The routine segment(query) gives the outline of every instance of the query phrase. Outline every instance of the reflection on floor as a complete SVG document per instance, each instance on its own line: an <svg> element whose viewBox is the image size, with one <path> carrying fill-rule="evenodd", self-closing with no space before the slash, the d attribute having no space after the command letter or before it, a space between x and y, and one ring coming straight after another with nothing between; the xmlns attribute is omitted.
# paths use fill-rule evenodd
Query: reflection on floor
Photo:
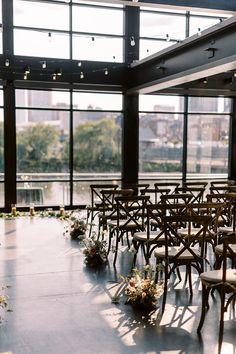
<svg viewBox="0 0 236 354"><path fill-rule="evenodd" d="M77 242L63 237L64 222L53 218L27 217L21 217L13 220L0 220L0 284L6 284L12 286L7 291L12 312L4 314L4 320L0 328L0 353L8 352L14 354L63 354L67 353L84 354L100 353L107 354L155 354L199 353L213 354L217 352L218 324L217 320L218 316L217 300L213 303L205 321L201 337L197 336L196 329L199 320L201 299L201 290L197 277L194 282L194 297L190 300L188 290L181 283L171 289L168 296L166 309L160 324L157 323L158 310L146 316L134 312L130 306L123 303L117 304L111 303L111 297L117 289L118 274L128 275L131 267L132 255L125 246L120 250L116 272L112 265L112 253L109 264L99 270L87 269L85 265L82 250L83 246ZM233 315L225 320L224 342L222 348L222 353L232 354L236 353L235 323L232 319Z"/></svg>

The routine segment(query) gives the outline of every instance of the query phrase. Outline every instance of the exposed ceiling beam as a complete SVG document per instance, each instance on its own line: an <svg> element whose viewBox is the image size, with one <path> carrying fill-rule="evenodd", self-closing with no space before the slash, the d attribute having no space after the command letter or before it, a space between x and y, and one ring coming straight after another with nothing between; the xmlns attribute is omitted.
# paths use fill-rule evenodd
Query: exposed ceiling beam
<svg viewBox="0 0 236 354"><path fill-rule="evenodd" d="M140 93L149 93L166 89L198 80L202 78L214 75L236 69L236 49L235 45L236 25L236 17L232 17L202 32L200 36L196 35L188 38L181 43L176 44L162 51L140 61L131 64L129 81L130 85L127 89L127 93L131 94Z"/></svg>

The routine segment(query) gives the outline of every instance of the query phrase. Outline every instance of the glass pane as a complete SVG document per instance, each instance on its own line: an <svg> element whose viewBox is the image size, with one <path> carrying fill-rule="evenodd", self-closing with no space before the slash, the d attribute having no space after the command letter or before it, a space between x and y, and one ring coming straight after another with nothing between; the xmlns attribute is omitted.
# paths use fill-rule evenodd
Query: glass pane
<svg viewBox="0 0 236 354"><path fill-rule="evenodd" d="M34 110L22 110L16 109L16 130L17 152L17 173L29 176L27 179L32 179L32 174L41 174L44 179L57 179L63 177L64 173L69 171L69 165L68 142L69 137L68 133L69 119L69 112Z"/></svg>
<svg viewBox="0 0 236 354"><path fill-rule="evenodd" d="M102 37L96 36L85 36L73 35L73 59L86 60L98 61L117 62L123 62L123 39L121 38Z"/></svg>
<svg viewBox="0 0 236 354"><path fill-rule="evenodd" d="M123 35L123 11L119 10L111 9L87 7L83 6L73 6L73 31L95 33L108 34L112 34Z"/></svg>
<svg viewBox="0 0 236 354"><path fill-rule="evenodd" d="M66 33L62 33L38 31L17 29L14 29L14 54L16 55L37 56L41 57L43 55L44 57L69 59L69 37Z"/></svg>
<svg viewBox="0 0 236 354"><path fill-rule="evenodd" d="M183 115L162 113L148 113L146 114L140 114L140 118L139 122L140 126L139 133L139 173L173 173L182 174L182 162L183 140Z"/></svg>
<svg viewBox="0 0 236 354"><path fill-rule="evenodd" d="M171 15L163 14L159 14L144 12L140 12L140 37L150 37L160 39L166 38L167 33L170 38L176 40L180 40L185 38L185 34L186 28L185 30L186 23L185 25L186 20L184 16Z"/></svg>
<svg viewBox="0 0 236 354"><path fill-rule="evenodd" d="M0 89L0 106L3 106L3 90Z"/></svg>
<svg viewBox="0 0 236 354"><path fill-rule="evenodd" d="M196 17L190 16L190 24L189 35L191 36L197 33L199 28L202 31L220 22L219 18L206 18Z"/></svg>
<svg viewBox="0 0 236 354"><path fill-rule="evenodd" d="M139 98L139 111L146 111L151 112L149 111L169 112L183 112L184 106L184 101L183 97L175 96L150 95L140 95Z"/></svg>
<svg viewBox="0 0 236 354"><path fill-rule="evenodd" d="M19 0L14 0L14 26L19 26L39 28L43 28L65 30L69 30L69 6L64 4L54 4L39 2L34 2Z"/></svg>
<svg viewBox="0 0 236 354"><path fill-rule="evenodd" d="M68 205L70 201L69 197L70 195L69 182L57 181L57 177L54 173L53 178L55 181L49 182L51 181L39 182L31 182L35 178L34 174L21 174L21 180L25 182L17 182L17 206L29 206L32 202L36 205L46 205L55 206L64 205ZM45 176L40 176L43 178Z"/></svg>
<svg viewBox="0 0 236 354"><path fill-rule="evenodd" d="M47 108L69 108L70 104L70 94L69 92L61 91L53 91L31 90L23 90L20 89L16 90L16 106L19 107L24 107Z"/></svg>
<svg viewBox="0 0 236 354"><path fill-rule="evenodd" d="M106 178L115 172L120 173L121 169L121 126L123 118L120 114L109 112L74 112L74 133L73 137L74 145L74 177L75 179L84 174L86 174L87 178L89 173L91 179L96 173L96 178Z"/></svg>
<svg viewBox="0 0 236 354"><path fill-rule="evenodd" d="M213 112L222 113L231 112L231 100L227 98L221 97L189 97L189 112L194 112L198 113L199 112Z"/></svg>
<svg viewBox="0 0 236 354"><path fill-rule="evenodd" d="M117 110L121 111L122 109L122 95L120 94L115 94L97 93L74 92L73 95L73 108L76 109L82 109L87 110L85 109L94 110L110 110L114 111Z"/></svg>
<svg viewBox="0 0 236 354"><path fill-rule="evenodd" d="M189 115L188 120L188 135L187 158L187 173L203 173L207 174L222 173L228 173L228 158L229 128L230 124L229 116L223 116L206 115L202 116L200 115Z"/></svg>
<svg viewBox="0 0 236 354"><path fill-rule="evenodd" d="M3 181L4 179L4 112L2 108L0 110L0 181ZM1 203L1 196L0 198L0 205Z"/></svg>
<svg viewBox="0 0 236 354"><path fill-rule="evenodd" d="M2 55L3 51L2 38L2 32L0 32L0 52Z"/></svg>
<svg viewBox="0 0 236 354"><path fill-rule="evenodd" d="M169 47L174 44L176 43L172 41L167 42L167 41L154 40L144 39L140 39L139 60L140 58L140 60L148 56L156 53L164 49Z"/></svg>
<svg viewBox="0 0 236 354"><path fill-rule="evenodd" d="M91 205L91 189L90 187L91 183L91 179L87 181L78 180L73 183L73 204L76 205L81 205L79 204L86 205ZM98 180L95 176L92 177L93 179L95 177L96 183L102 184L107 183L112 184L116 184L121 185L120 176L120 174L109 174L111 173L104 175L105 174L101 174L102 178L102 181Z"/></svg>
<svg viewBox="0 0 236 354"><path fill-rule="evenodd" d="M4 182L2 183L0 183L0 206L3 207L4 207L5 203L4 188Z"/></svg>

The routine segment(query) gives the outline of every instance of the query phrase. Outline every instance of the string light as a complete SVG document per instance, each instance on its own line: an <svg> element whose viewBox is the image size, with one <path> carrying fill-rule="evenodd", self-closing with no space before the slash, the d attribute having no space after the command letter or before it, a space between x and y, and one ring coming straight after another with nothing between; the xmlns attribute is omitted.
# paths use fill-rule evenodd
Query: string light
<svg viewBox="0 0 236 354"><path fill-rule="evenodd" d="M84 77L84 75L82 71L80 74L80 79L83 79Z"/></svg>
<svg viewBox="0 0 236 354"><path fill-rule="evenodd" d="M135 46L135 40L133 36L131 36L130 39L130 44L132 47Z"/></svg>
<svg viewBox="0 0 236 354"><path fill-rule="evenodd" d="M57 78L57 74L55 72L52 77L53 80L56 80Z"/></svg>
<svg viewBox="0 0 236 354"><path fill-rule="evenodd" d="M56 72L57 77L58 76L62 76L62 69L60 67Z"/></svg>
<svg viewBox="0 0 236 354"><path fill-rule="evenodd" d="M24 69L24 73L28 75L29 73L30 75L30 67L28 66L27 65Z"/></svg>
<svg viewBox="0 0 236 354"><path fill-rule="evenodd" d="M81 67L82 65L81 61L80 60L77 64L78 67Z"/></svg>
<svg viewBox="0 0 236 354"><path fill-rule="evenodd" d="M42 67L44 70L47 66L46 61L43 61L42 63Z"/></svg>
<svg viewBox="0 0 236 354"><path fill-rule="evenodd" d="M104 72L105 75L108 75L108 69L106 68Z"/></svg>
<svg viewBox="0 0 236 354"><path fill-rule="evenodd" d="M28 77L26 73L24 73L23 79L26 80L27 80Z"/></svg>
<svg viewBox="0 0 236 354"><path fill-rule="evenodd" d="M9 59L6 59L5 62L5 66L8 67L9 67L10 63Z"/></svg>

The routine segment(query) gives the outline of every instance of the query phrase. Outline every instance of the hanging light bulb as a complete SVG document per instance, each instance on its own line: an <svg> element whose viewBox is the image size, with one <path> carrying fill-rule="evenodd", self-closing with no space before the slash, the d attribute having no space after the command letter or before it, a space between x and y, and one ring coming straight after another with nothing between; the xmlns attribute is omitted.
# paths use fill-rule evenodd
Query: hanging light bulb
<svg viewBox="0 0 236 354"><path fill-rule="evenodd" d="M24 69L24 73L28 75L29 73L30 75L30 67L28 66L27 65Z"/></svg>
<svg viewBox="0 0 236 354"><path fill-rule="evenodd" d="M84 75L82 71L80 74L80 79L83 79L84 77Z"/></svg>
<svg viewBox="0 0 236 354"><path fill-rule="evenodd" d="M60 67L56 72L57 77L58 76L62 76L62 69Z"/></svg>
<svg viewBox="0 0 236 354"><path fill-rule="evenodd" d="M169 34L166 34L166 41L169 42L170 40L170 38Z"/></svg>
<svg viewBox="0 0 236 354"><path fill-rule="evenodd" d="M197 35L200 36L201 36L202 32L201 34L201 29L199 27L198 30Z"/></svg>
<svg viewBox="0 0 236 354"><path fill-rule="evenodd" d="M10 64L9 59L5 59L5 66L8 67L9 67Z"/></svg>
<svg viewBox="0 0 236 354"><path fill-rule="evenodd" d="M42 63L42 67L44 70L47 66L46 61L43 61Z"/></svg>
<svg viewBox="0 0 236 354"><path fill-rule="evenodd" d="M131 36L130 39L130 44L132 47L135 46L135 40L133 36Z"/></svg>
<svg viewBox="0 0 236 354"><path fill-rule="evenodd" d="M25 72L23 78L25 80L27 80L27 74Z"/></svg>
<svg viewBox="0 0 236 354"><path fill-rule="evenodd" d="M80 60L77 64L78 67L81 67L82 65L81 61Z"/></svg>
<svg viewBox="0 0 236 354"><path fill-rule="evenodd" d="M104 72L105 75L108 75L108 69L106 68Z"/></svg>
<svg viewBox="0 0 236 354"><path fill-rule="evenodd" d="M55 72L52 77L53 80L56 80L57 78L57 76Z"/></svg>

